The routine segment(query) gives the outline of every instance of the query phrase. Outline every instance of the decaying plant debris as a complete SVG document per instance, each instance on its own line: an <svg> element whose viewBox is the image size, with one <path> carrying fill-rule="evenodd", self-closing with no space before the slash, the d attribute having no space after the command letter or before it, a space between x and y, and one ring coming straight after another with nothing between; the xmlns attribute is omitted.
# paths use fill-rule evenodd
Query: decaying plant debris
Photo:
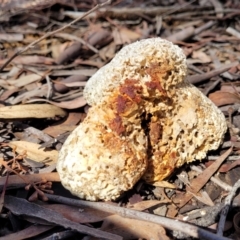
<svg viewBox="0 0 240 240"><path fill-rule="evenodd" d="M239 196L239 130L240 126L239 103L239 58L240 27L239 22L240 4L235 0L193 0L159 1L155 0L143 1L93 1L67 0L55 1L37 0L37 7L32 7L28 0L15 1L16 5L10 0L0 0L0 19L1 23L0 38L0 94L1 103L0 116L1 161L0 189L1 193L0 202L1 215L0 222L0 237L7 239L49 239L57 234L58 238L79 239L95 238L114 239L185 239L189 236L201 239L237 239L239 234L238 222ZM192 83L204 94L212 100L225 116L228 126L224 141L218 150L210 152L201 163L197 161L188 165L184 165L171 175L166 182L156 182L152 185L142 180L136 183L133 189L127 192L114 202L108 203L73 200L71 195L62 188L58 174L55 170L57 154L68 135L85 119L89 107L83 96L83 90L89 78L112 59L121 48L130 43L151 37L159 37L171 41L182 49L187 58L188 81Z"/></svg>

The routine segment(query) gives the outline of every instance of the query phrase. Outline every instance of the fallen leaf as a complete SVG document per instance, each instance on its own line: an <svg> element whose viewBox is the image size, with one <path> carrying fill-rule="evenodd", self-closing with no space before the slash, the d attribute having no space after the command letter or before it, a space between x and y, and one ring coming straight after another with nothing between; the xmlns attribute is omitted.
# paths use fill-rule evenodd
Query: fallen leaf
<svg viewBox="0 0 240 240"><path fill-rule="evenodd" d="M76 58L80 55L80 51L82 47L82 43L78 42L74 42L70 44L69 44L67 48L62 52L59 55L56 59L56 63L59 64L63 64L70 61L70 60L74 60Z"/></svg>
<svg viewBox="0 0 240 240"><path fill-rule="evenodd" d="M72 100L68 101L56 102L45 99L35 99L27 101L30 103L31 102L37 102L41 101L51 103L51 104L61 108L70 109L74 109L82 107L87 103L85 99L83 98L85 97L80 97L76 98Z"/></svg>
<svg viewBox="0 0 240 240"><path fill-rule="evenodd" d="M240 93L240 87L238 86L223 85L222 85L220 89L221 92L227 92L237 94L239 91Z"/></svg>
<svg viewBox="0 0 240 240"><path fill-rule="evenodd" d="M116 45L122 45L126 43L131 43L139 39L140 39L141 35L138 33L127 28L123 27L121 28L116 28L114 29L112 34L113 34L114 41Z"/></svg>
<svg viewBox="0 0 240 240"><path fill-rule="evenodd" d="M193 192L194 197L199 201L205 204L206 205L210 206L214 206L214 204L210 197L206 191L200 191L199 193L195 194Z"/></svg>
<svg viewBox="0 0 240 240"><path fill-rule="evenodd" d="M193 51L192 56L193 59L197 59L201 60L202 63L208 63L212 61L210 57L205 53L201 51Z"/></svg>
<svg viewBox="0 0 240 240"><path fill-rule="evenodd" d="M24 39L24 35L20 33L0 33L0 40L9 42L19 42L23 40Z"/></svg>
<svg viewBox="0 0 240 240"><path fill-rule="evenodd" d="M43 161L49 164L56 163L58 158L58 151L54 150L52 150L40 149L41 145L39 144L23 141L11 141L8 145L13 148L16 147L16 151L20 154L22 154L26 153L26 154L28 158L38 162L43 162Z"/></svg>
<svg viewBox="0 0 240 240"><path fill-rule="evenodd" d="M99 50L99 54L100 58L104 60L105 61L111 60L115 55L115 52L116 46L115 42L112 42L112 43L104 47Z"/></svg>
<svg viewBox="0 0 240 240"><path fill-rule="evenodd" d="M81 209L78 207L65 205L63 204L45 204L47 205L42 205L46 208L51 209L61 214L66 218L74 222L79 223L92 223L102 221L107 217L113 214L91 208L85 207L82 209Z"/></svg>
<svg viewBox="0 0 240 240"><path fill-rule="evenodd" d="M32 55L30 56L18 56L11 61L15 63L16 64L22 64L26 65L33 64L42 64L51 65L55 63L54 59L42 56L36 56ZM0 65L3 65L6 61L6 59L0 59Z"/></svg>
<svg viewBox="0 0 240 240"><path fill-rule="evenodd" d="M95 25L96 26L92 27L92 30L91 30L87 33L86 40L89 44L99 49L100 48L103 46L105 46L109 44L112 40L113 39L111 31L110 31L99 26Z"/></svg>
<svg viewBox="0 0 240 240"><path fill-rule="evenodd" d="M7 90L2 93L0 97L0 101L4 101L3 102L7 99L13 94L19 91L18 88L13 88L8 90Z"/></svg>
<svg viewBox="0 0 240 240"><path fill-rule="evenodd" d="M160 182L155 182L151 185L158 187L167 188L176 189L177 187L173 184L166 181L158 181Z"/></svg>
<svg viewBox="0 0 240 240"><path fill-rule="evenodd" d="M118 215L112 215L106 218L105 218L103 223L100 229L108 232L116 234L122 236L124 240L139 238L143 239L160 240L158 239L165 240L169 240L169 239L166 235L165 229L159 225L157 224L139 220L134 219L124 218Z"/></svg>
<svg viewBox="0 0 240 240"><path fill-rule="evenodd" d="M69 89L68 85L66 84L73 84L77 87L76 83L81 84L77 86L85 86L86 85L82 83L86 83L87 77L82 75L72 75L74 76L70 76L64 79L56 80L52 82L54 82L53 86L54 90L55 91L63 93L68 91Z"/></svg>
<svg viewBox="0 0 240 240"><path fill-rule="evenodd" d="M236 160L231 163L226 163L221 166L218 171L218 172L223 173L225 173L236 167L240 165L240 159L238 160ZM204 165L209 166L213 163L211 162L207 163Z"/></svg>
<svg viewBox="0 0 240 240"><path fill-rule="evenodd" d="M240 103L240 96L239 96L236 94L228 92L217 91L210 94L209 95L209 99L217 106L221 106L230 104L239 103Z"/></svg>
<svg viewBox="0 0 240 240"><path fill-rule="evenodd" d="M161 201L155 200L146 200L148 201L144 201L136 203L133 205L128 207L131 209L141 211L145 210L149 208L151 208L158 205L162 203Z"/></svg>
<svg viewBox="0 0 240 240"><path fill-rule="evenodd" d="M0 118L5 119L10 119L29 118L52 118L56 116L60 116L63 117L67 114L64 110L59 107L48 104L24 104L26 105L22 105L8 106L0 107Z"/></svg>
<svg viewBox="0 0 240 240"><path fill-rule="evenodd" d="M196 29L192 26L188 27L187 27L167 37L166 39L172 42L183 41L189 38L194 34L195 30Z"/></svg>
<svg viewBox="0 0 240 240"><path fill-rule="evenodd" d="M78 124L83 121L83 120L86 116L86 114L84 113L74 112L70 112L64 122L60 122L62 123L56 125L50 126L44 129L43 132L55 138L62 134L66 132L70 132L76 128L77 124Z"/></svg>
<svg viewBox="0 0 240 240"><path fill-rule="evenodd" d="M14 80L9 79L8 82L10 84L15 87L22 87L34 82L41 80L42 76L38 74L30 74L22 76L17 79L12 79Z"/></svg>
<svg viewBox="0 0 240 240"><path fill-rule="evenodd" d="M5 235L4 237L0 237L1 240L20 240L29 238L34 237L51 229L55 227L55 226L40 225L38 224L36 225L31 225L31 226L24 229L11 234Z"/></svg>
<svg viewBox="0 0 240 240"><path fill-rule="evenodd" d="M92 69L86 69L70 70L54 70L51 74L51 76L66 76L77 75L92 76L95 72L96 74L97 69L90 68Z"/></svg>

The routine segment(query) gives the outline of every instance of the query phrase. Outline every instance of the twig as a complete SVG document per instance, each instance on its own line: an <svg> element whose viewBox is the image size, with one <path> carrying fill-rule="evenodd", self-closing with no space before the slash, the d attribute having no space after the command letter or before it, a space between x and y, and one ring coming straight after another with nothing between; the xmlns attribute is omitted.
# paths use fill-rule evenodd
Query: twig
<svg viewBox="0 0 240 240"><path fill-rule="evenodd" d="M24 49L20 50L14 54L11 58L6 61L0 69L0 72L16 57L26 51L30 48L38 43L44 39L57 33L60 32L65 29L69 27L80 20L84 18L95 11L104 6L108 4L111 4L111 0L107 0L107 1L101 4L98 4L93 8L81 16L64 26L54 31L47 33L40 38L31 43L27 46Z"/></svg>
<svg viewBox="0 0 240 240"><path fill-rule="evenodd" d="M223 235L224 227L227 215L231 204L234 196L235 196L236 192L240 187L240 178L234 185L228 196L226 197L223 209L222 210L218 226L217 230L217 234L220 238Z"/></svg>
<svg viewBox="0 0 240 240"><path fill-rule="evenodd" d="M166 39L173 42L182 41L183 41L189 38L194 34L195 30L196 29L192 26L191 26L187 28L185 28L182 30L167 37Z"/></svg>
<svg viewBox="0 0 240 240"><path fill-rule="evenodd" d="M226 160L233 161L239 160L240 158L240 156L238 155L234 156L230 156L226 158ZM216 160L220 157L218 156L208 156L208 158L207 156L208 160Z"/></svg>
<svg viewBox="0 0 240 240"><path fill-rule="evenodd" d="M4 206L8 209L14 214L18 216L23 216L32 217L46 221L49 223L51 223L59 225L69 229L75 230L81 233L82 233L95 237L99 239L118 240L122 240L123 238L122 237L115 234L106 232L99 229L93 228L70 220L66 218L61 214L53 210L44 207L34 203L32 203L24 199L11 196L5 196L4 201Z"/></svg>
<svg viewBox="0 0 240 240"><path fill-rule="evenodd" d="M2 210L4 202L4 198L7 186L9 174L9 172L8 172L6 177L5 184L4 184L2 192L0 198L0 212L1 214Z"/></svg>
<svg viewBox="0 0 240 240"><path fill-rule="evenodd" d="M203 31L208 29L214 26L216 23L215 21L210 21L205 24L195 29L194 34L195 35L197 35Z"/></svg>
<svg viewBox="0 0 240 240"><path fill-rule="evenodd" d="M226 29L226 33L227 32L232 35L235 36L235 37L240 39L240 32L231 27L229 27Z"/></svg>
<svg viewBox="0 0 240 240"><path fill-rule="evenodd" d="M195 0L192 1L187 3L178 8L176 6L164 7L156 6L158 7L149 7L145 8L141 7L122 7L124 8L115 7L109 8L111 9L105 8L101 9L98 13L94 13L89 16L90 18L103 17L107 17L117 19L134 19L140 15L155 16L161 16L165 17L177 12L183 12L189 14L189 12L197 12L197 13L209 10L211 10L214 8L211 6L189 6L189 4L192 4ZM77 17L82 16L83 12L64 11L63 14L70 17ZM175 15L171 15L172 18Z"/></svg>
<svg viewBox="0 0 240 240"><path fill-rule="evenodd" d="M219 2L221 1L215 0L210 0L211 4L214 6L216 13L216 14L218 18L222 18L223 16L223 7L221 3Z"/></svg>
<svg viewBox="0 0 240 240"><path fill-rule="evenodd" d="M208 93L216 87L221 81L220 77L219 79L218 79L212 83L205 89L204 89L203 93L206 95L208 95Z"/></svg>
<svg viewBox="0 0 240 240"><path fill-rule="evenodd" d="M99 52L98 49L97 49L93 46L81 38L77 37L77 36L66 33L59 33L55 35L58 37L64 38L70 40L74 40L81 43L81 44L85 45L91 50L95 53L98 53Z"/></svg>
<svg viewBox="0 0 240 240"><path fill-rule="evenodd" d="M120 207L111 205L106 203L96 202L90 202L81 200L77 200L63 197L54 195L45 194L49 200L69 205L80 207L90 207L99 210L113 213L121 215L123 217L141 220L159 224L169 229L183 232L193 237L201 239L214 240L225 240L229 238L216 236L216 235L201 228L200 227L189 224L164 217L158 216L151 214L147 213Z"/></svg>
<svg viewBox="0 0 240 240"><path fill-rule="evenodd" d="M193 75L188 77L188 81L193 84L199 83L206 80L218 75L229 70L229 69L238 65L240 63L236 61L237 62L235 62L228 64L224 65L221 67L211 71L210 72L198 75Z"/></svg>
<svg viewBox="0 0 240 240"><path fill-rule="evenodd" d="M218 79L212 83L206 88L204 89L203 94L208 95L208 93L216 87L221 81L220 76L219 79Z"/></svg>

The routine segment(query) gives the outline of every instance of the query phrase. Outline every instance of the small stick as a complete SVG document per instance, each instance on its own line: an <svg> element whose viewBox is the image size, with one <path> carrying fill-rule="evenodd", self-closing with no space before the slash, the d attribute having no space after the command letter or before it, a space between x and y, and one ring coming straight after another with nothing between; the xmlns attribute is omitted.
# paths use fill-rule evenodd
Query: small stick
<svg viewBox="0 0 240 240"><path fill-rule="evenodd" d="M226 158L227 160L231 161L235 161L240 159L240 158L237 154L236 156L230 156ZM211 160L216 160L220 157L218 156L208 156L208 158L207 156L208 160L213 161Z"/></svg>
<svg viewBox="0 0 240 240"><path fill-rule="evenodd" d="M226 197L223 209L222 210L220 218L218 225L217 231L217 235L220 237L223 236L224 227L227 215L231 204L234 196L235 196L236 192L240 187L240 178L234 185L228 196Z"/></svg>
<svg viewBox="0 0 240 240"><path fill-rule="evenodd" d="M229 240L229 238L226 238L207 231L197 226L186 223L172 219L160 216L156 216L156 215L138 211L126 208L115 206L106 203L98 202L91 202L63 197L55 195L45 194L47 196L48 200L57 202L69 205L80 207L90 207L99 210L113 213L121 215L123 217L141 220L145 221L159 224L169 229L183 232L193 237L201 239L212 240Z"/></svg>
<svg viewBox="0 0 240 240"><path fill-rule="evenodd" d="M229 69L238 65L240 63L236 61L237 62L235 62L228 64L224 65L221 67L206 73L197 75L193 75L188 77L188 81L193 84L199 83L206 80L218 75L229 70Z"/></svg>
<svg viewBox="0 0 240 240"><path fill-rule="evenodd" d="M11 58L6 61L0 69L0 72L2 72L5 67L16 57L26 51L30 48L38 43L44 39L59 32L60 32L68 27L69 27L80 20L84 18L93 12L104 6L108 4L111 4L111 0L107 0L107 1L101 4L98 4L93 8L81 16L64 26L54 31L47 33L40 38L31 43L27 46L21 50L17 51Z"/></svg>

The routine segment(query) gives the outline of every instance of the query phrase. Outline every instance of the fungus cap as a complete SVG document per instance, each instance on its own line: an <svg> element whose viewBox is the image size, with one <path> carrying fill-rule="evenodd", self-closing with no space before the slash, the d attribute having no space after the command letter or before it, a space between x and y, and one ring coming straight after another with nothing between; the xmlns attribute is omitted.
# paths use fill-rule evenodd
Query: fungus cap
<svg viewBox="0 0 240 240"><path fill-rule="evenodd" d="M110 63L99 70L88 82L84 91L84 95L88 103L92 106L86 118L72 133L64 144L60 152L57 168L63 185L77 196L90 200L105 200L116 199L122 192L131 188L141 177L148 182L160 181L168 177L177 167L197 159L202 160L206 155L207 151L217 149L222 140L227 128L224 116L220 110L205 96L195 87L186 81L187 69L185 56L179 47L159 38L140 40L123 48Z"/></svg>

